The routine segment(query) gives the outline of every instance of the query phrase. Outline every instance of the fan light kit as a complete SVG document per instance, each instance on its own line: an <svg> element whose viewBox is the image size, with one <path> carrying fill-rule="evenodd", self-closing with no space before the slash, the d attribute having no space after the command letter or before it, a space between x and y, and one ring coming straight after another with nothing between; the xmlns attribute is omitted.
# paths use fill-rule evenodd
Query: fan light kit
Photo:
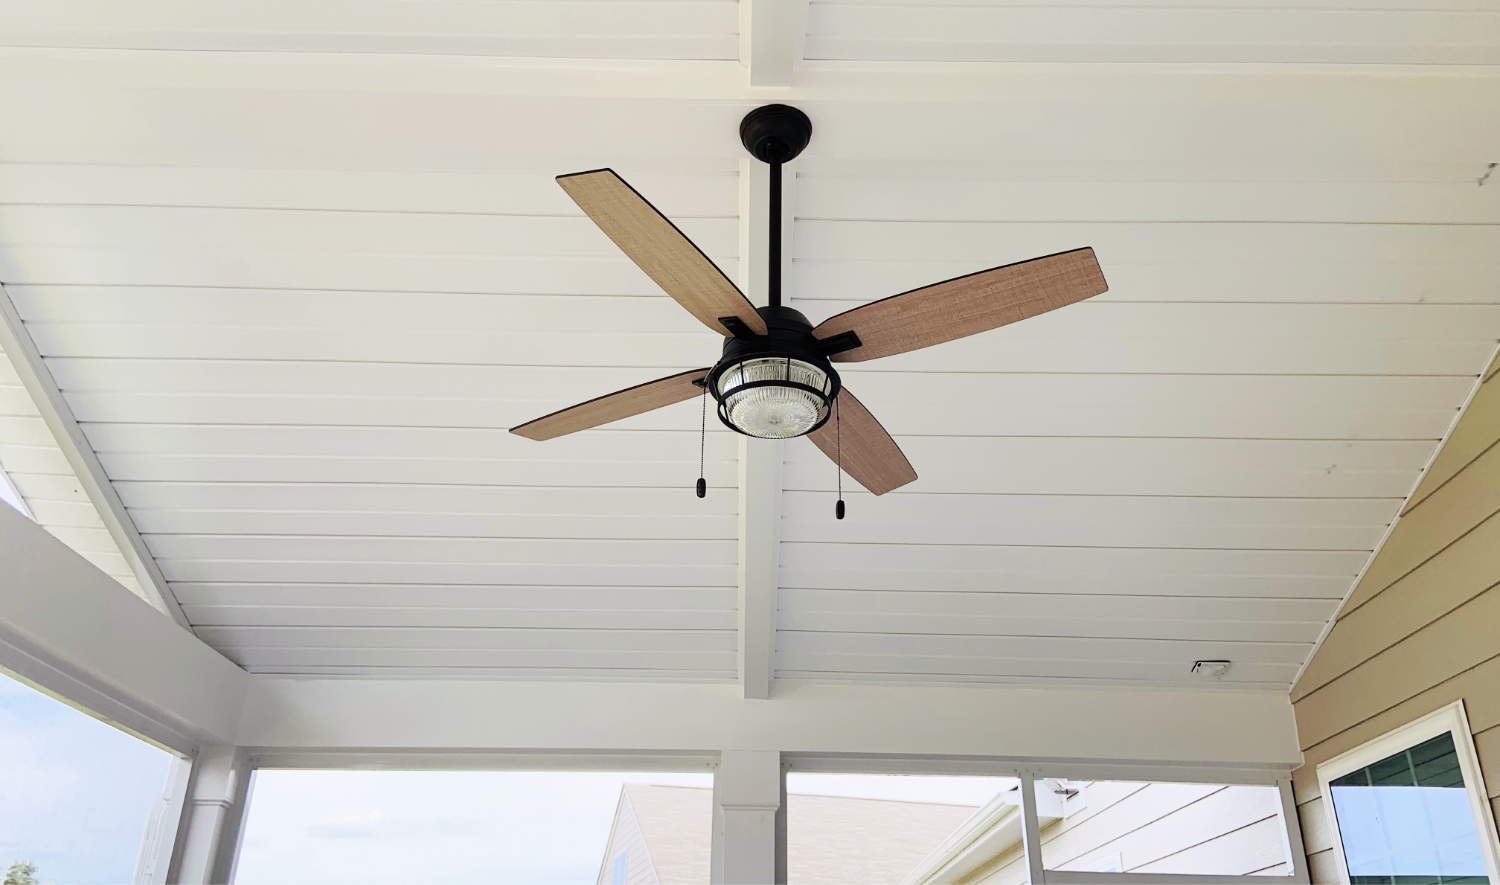
<svg viewBox="0 0 1500 885"><path fill-rule="evenodd" d="M740 123L741 142L753 156L770 165L768 305L757 309L686 236L610 168L560 176L557 182L618 247L669 295L717 334L726 335L721 356L712 367L685 372L612 393L515 427L510 432L536 440L551 439L698 397L715 399L718 419L733 431L766 440L807 436L839 466L840 483L844 471L877 496L916 480L916 473L888 433L843 384L833 364L891 356L972 335L1060 308L1108 291L1092 249L1084 248L1000 267L924 287L854 308L814 326L803 314L782 304L782 174L784 164L799 156L811 140L812 124L802 111L780 104L752 110ZM699 497L706 495L700 455ZM840 494L835 513L842 520L845 508ZM843 423L849 423L849 446L844 445Z"/></svg>

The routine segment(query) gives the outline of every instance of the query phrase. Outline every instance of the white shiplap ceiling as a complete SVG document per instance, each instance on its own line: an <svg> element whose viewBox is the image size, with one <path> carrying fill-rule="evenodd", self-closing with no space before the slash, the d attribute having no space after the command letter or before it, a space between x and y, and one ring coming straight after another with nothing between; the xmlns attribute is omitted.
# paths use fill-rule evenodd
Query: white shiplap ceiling
<svg viewBox="0 0 1500 885"><path fill-rule="evenodd" d="M763 3L758 11L722 2L337 2L108 5L17 0L0 10L0 280L196 633L255 672L734 681L739 667L737 439L709 428L706 500L695 499L697 403L540 445L504 429L577 400L714 361L716 341L620 255L550 180L557 173L614 166L735 277L748 244L736 122L751 106L789 100L813 117L815 140L796 168L790 299L815 321L866 300L1003 263L1090 244L1112 287L1093 301L945 347L849 368L846 379L904 447L922 479L882 499L850 492L850 519L832 520L834 468L804 440L784 446L774 664L778 679L1191 684L1194 659L1234 660L1221 688L1286 688L1469 394L1500 338L1500 184L1477 182L1500 153L1500 5L1484 0L1413 9L1394 3L1255 4ZM790 89L756 89L741 62L803 45Z"/></svg>

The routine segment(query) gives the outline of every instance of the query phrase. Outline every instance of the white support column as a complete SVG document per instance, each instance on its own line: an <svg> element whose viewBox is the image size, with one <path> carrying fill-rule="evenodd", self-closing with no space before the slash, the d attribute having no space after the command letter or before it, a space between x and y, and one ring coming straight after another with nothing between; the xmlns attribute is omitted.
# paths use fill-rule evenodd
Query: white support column
<svg viewBox="0 0 1500 885"><path fill-rule="evenodd" d="M181 825L178 831L178 845L169 881L186 885L226 885L232 880L249 804L253 773L247 754L236 747L215 747L202 750L197 760Z"/></svg>
<svg viewBox="0 0 1500 885"><path fill-rule="evenodd" d="M782 771L779 751L725 750L715 775L714 818L711 882L720 885L768 885L776 880L778 845L777 813L782 803Z"/></svg>
<svg viewBox="0 0 1500 885"><path fill-rule="evenodd" d="M1036 793L1036 785L1034 771L1024 770L1019 772L1022 809L1023 843L1028 872L1027 882L1031 885L1043 885L1045 878Z"/></svg>
<svg viewBox="0 0 1500 885"><path fill-rule="evenodd" d="M1277 784L1281 820L1283 825L1283 838L1289 867L1291 871L1290 882L1294 885L1306 885L1311 882L1307 858L1291 777L1278 779Z"/></svg>

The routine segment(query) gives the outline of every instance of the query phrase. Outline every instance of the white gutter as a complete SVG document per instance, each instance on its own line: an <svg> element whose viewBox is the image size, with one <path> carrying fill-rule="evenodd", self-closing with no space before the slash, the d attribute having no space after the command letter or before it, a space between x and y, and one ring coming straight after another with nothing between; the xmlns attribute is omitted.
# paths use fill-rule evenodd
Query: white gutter
<svg viewBox="0 0 1500 885"><path fill-rule="evenodd" d="M1019 791L1014 789L1001 793L977 811L901 881L903 885L953 885L1021 843L1023 827ZM1042 789L1038 782L1038 823L1042 828L1063 818L1063 800L1050 790Z"/></svg>

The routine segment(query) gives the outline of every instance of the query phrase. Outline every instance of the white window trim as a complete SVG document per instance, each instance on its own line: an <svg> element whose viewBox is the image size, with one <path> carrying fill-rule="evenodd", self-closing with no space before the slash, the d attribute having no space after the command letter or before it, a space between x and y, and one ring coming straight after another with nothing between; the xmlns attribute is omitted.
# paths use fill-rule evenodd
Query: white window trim
<svg viewBox="0 0 1500 885"><path fill-rule="evenodd" d="M1451 733L1491 883L1500 883L1500 859L1497 855L1496 826L1485 788L1463 702L1459 700L1351 750L1318 764L1317 771L1320 793L1331 828L1341 883L1349 885L1350 879L1330 787L1331 781L1445 733Z"/></svg>

